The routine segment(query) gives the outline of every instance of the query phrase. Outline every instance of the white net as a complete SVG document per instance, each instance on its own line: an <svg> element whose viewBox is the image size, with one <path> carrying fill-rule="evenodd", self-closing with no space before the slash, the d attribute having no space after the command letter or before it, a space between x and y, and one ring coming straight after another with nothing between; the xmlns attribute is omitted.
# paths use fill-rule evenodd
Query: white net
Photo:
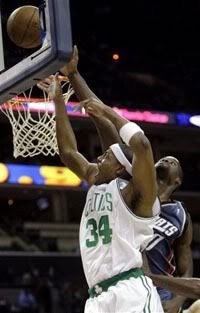
<svg viewBox="0 0 200 313"><path fill-rule="evenodd" d="M15 98L0 106L1 111L6 115L10 122L12 127L13 139L13 154L15 158L20 156L25 157L32 157L39 154L50 155L55 156L53 155L58 154L58 148L56 136L55 113L54 106L53 102L49 101L45 94L44 96L44 100L36 101L31 100L31 89L29 96L22 100L23 99L19 97ZM69 86L67 92L63 95L66 103L68 102L70 97L73 93L73 89Z"/></svg>

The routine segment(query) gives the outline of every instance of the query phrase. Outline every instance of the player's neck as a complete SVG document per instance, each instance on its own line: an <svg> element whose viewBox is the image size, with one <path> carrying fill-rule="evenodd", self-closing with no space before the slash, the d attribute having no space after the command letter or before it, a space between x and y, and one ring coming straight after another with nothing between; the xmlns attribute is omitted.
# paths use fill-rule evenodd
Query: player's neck
<svg viewBox="0 0 200 313"><path fill-rule="evenodd" d="M170 201L172 193L172 189L171 186L167 186L166 184L162 183L160 184L158 184L158 195L161 202L162 204L162 202L166 202Z"/></svg>

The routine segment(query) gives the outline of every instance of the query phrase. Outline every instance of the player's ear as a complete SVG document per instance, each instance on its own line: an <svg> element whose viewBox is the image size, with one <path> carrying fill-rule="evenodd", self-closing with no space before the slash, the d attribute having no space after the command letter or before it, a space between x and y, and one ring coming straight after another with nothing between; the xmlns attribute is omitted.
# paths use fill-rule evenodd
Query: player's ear
<svg viewBox="0 0 200 313"><path fill-rule="evenodd" d="M181 185L181 181L180 177L177 177L175 180L175 184L177 187Z"/></svg>
<svg viewBox="0 0 200 313"><path fill-rule="evenodd" d="M116 173L117 177L122 176L123 175L125 171L125 167L123 165L119 164L118 168L116 169Z"/></svg>

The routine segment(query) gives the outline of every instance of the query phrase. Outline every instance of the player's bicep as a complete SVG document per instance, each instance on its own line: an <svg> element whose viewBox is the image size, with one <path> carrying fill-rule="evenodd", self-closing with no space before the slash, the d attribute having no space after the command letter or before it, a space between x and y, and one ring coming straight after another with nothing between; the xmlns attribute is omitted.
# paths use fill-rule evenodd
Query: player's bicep
<svg viewBox="0 0 200 313"><path fill-rule="evenodd" d="M90 183L94 183L96 171L97 171L97 167L96 164L91 163L81 154L77 151L71 151L69 152L68 152L62 156L62 160L64 164L78 176L83 179L89 182Z"/></svg>

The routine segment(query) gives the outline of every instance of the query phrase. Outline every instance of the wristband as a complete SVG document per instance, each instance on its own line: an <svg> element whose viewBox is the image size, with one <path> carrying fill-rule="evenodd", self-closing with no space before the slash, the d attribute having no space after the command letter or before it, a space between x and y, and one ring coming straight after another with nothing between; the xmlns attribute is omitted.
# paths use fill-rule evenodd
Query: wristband
<svg viewBox="0 0 200 313"><path fill-rule="evenodd" d="M121 127L119 131L120 136L121 138L125 143L125 144L129 146L130 139L137 133L140 132L144 134L143 130L135 123L131 122L128 122L128 123Z"/></svg>

